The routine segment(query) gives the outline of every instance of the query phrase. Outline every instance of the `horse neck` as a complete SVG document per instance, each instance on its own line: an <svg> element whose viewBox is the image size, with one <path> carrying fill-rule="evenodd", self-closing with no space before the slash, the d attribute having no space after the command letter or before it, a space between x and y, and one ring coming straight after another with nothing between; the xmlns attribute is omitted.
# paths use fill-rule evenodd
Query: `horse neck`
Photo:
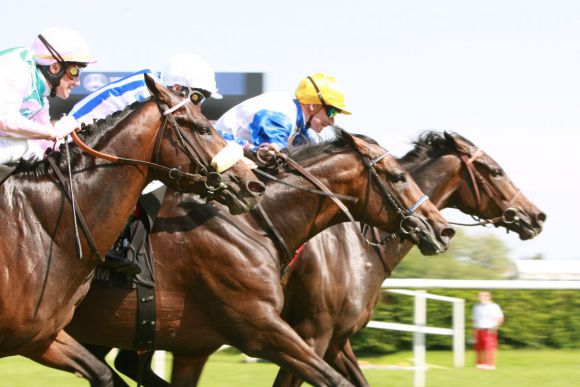
<svg viewBox="0 0 580 387"><path fill-rule="evenodd" d="M455 154L448 154L435 158L426 160L418 164L405 162L400 161L402 166L412 175L417 184L426 195L429 196L431 202L440 210L453 205L454 195L461 181L461 161ZM385 271L385 278L389 277L392 272L414 245L411 242L394 240L389 242L377 251L373 256L381 260ZM378 233L384 237L385 233Z"/></svg>
<svg viewBox="0 0 580 387"><path fill-rule="evenodd" d="M330 199L315 193L307 192L280 184L276 184L267 188L266 193L261 201L261 205L269 216L274 226L280 233L288 245L291 251L293 251L315 235L333 225L347 220L335 203ZM305 169L317 178L333 193L352 196L362 198L366 184L367 177L363 170L362 162L352 153L347 160L343 152L340 156L328 156L324 159L309 164ZM318 189L314 185L298 174L288 174L280 178L288 183L309 188ZM342 201L351 211L352 202L348 201ZM351 192L345 192L346 188Z"/></svg>
<svg viewBox="0 0 580 387"><path fill-rule="evenodd" d="M147 178L147 171L145 167L117 164L95 158L86 154L81 154L75 158L71 167L74 175L74 194L77 205L86 220L98 249L102 254L107 251L116 239L133 209ZM102 135L98 143L94 148L101 152L132 159L150 161L152 158L156 134L159 127L159 111L154 102L146 102ZM63 218L65 222L72 222L71 205L66 199L61 201L62 195L60 187L48 180L40 183L35 181L27 182L30 206L41 222L49 225L54 223L61 208L65 211ZM63 231L57 230L66 238L73 239L68 230ZM43 190L43 198L51 199L38 200L39 190ZM91 251L86 244L82 250ZM74 244L70 243L71 250Z"/></svg>

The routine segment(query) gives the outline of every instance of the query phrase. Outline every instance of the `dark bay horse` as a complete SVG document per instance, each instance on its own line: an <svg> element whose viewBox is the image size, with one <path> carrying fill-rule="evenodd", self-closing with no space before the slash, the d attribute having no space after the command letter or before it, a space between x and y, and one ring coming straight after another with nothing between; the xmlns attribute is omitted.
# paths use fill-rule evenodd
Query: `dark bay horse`
<svg viewBox="0 0 580 387"><path fill-rule="evenodd" d="M41 162L29 163L0 186L0 212L2 236L0 246L0 356L21 355L48 366L77 373L89 379L92 385L111 385L111 372L63 330L71 319L75 308L87 293L98 260L96 250L102 256L112 245L123 228L145 184L154 177L177 190L206 194L208 181L199 173L203 170L210 171L209 161L227 145L201 113L200 107L188 102L168 115L162 113L183 101L151 78L147 78L147 84L153 96L151 100L136 105L115 116L88 127L81 136L89 146L98 151L124 158L124 162L110 163L82 153L72 144L70 153L54 153ZM257 199L256 192L248 192L248 187L264 187L241 161L221 176L230 192L218 198L238 212L241 205L252 206ZM58 180L49 162L54 160L54 166L67 175L66 158L70 159L76 203L88 226L80 240L83 257L79 260L74 233L72 207L65 194L64 184ZM139 162L127 164L131 159Z"/></svg>
<svg viewBox="0 0 580 387"><path fill-rule="evenodd" d="M351 224L340 224L329 229L309 241L299 256L284 292L286 301L282 316L313 349L338 371L357 386L368 386L350 344L349 337L366 326L380 297L382 284L410 249L411 244L392 241L378 249L361 242ZM439 209L454 207L479 218L491 220L492 224L516 232L522 240L530 239L540 233L546 216L517 189L500 166L490 157L461 136L428 132L420 137L414 149L399 161L411 173L419 185ZM277 384L285 386L297 386L302 383L300 379L281 368L277 378ZM177 367L185 360L177 358L176 363Z"/></svg>
<svg viewBox="0 0 580 387"><path fill-rule="evenodd" d="M269 359L317 386L351 385L320 358L280 317L284 299L280 278L283 256L258 219L252 215L229 216L214 206L201 204L197 201L167 194L151 235L155 264L157 310L155 348L167 350L189 359L204 359L224 344L232 345L253 356ZM390 194L406 209L413 207L424 196L410 177L383 148L356 138L345 132L341 132L334 142L301 148L291 154L306 170L319 179L334 193L351 196L359 200L345 203L354 217L387 231L398 231L401 224L400 213L383 194ZM132 349L135 330L135 292L131 290L93 287L77 311L66 331L84 343ZM292 251L321 230L348 219L330 198L273 182L269 184L261 204L275 226ZM417 240L426 254L444 250L453 231L430 202L426 202L416 208L417 228L423 230L420 239L428 239L427 244ZM310 183L288 166L278 177L290 184L309 187ZM172 385L190 385L191 375L179 374L172 377ZM376 161L367 167L362 159ZM368 175L371 166L378 176Z"/></svg>

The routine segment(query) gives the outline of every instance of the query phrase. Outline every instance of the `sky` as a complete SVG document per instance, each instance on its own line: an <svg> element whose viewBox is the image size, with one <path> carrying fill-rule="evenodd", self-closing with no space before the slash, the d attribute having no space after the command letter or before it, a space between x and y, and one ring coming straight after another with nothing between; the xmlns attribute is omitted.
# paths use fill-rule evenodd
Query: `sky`
<svg viewBox="0 0 580 387"><path fill-rule="evenodd" d="M168 57L187 50L201 55L219 72L263 72L265 79L265 91L293 92L300 79L317 71L335 75L343 87L352 116L339 116L335 123L353 132L369 135L400 157L411 149L411 142L424 130L454 131L463 135L485 151L503 167L511 179L548 217L542 234L530 241L520 241L515 234L494 229L466 230L471 233L493 234L509 245L513 260L541 254L546 259L580 259L574 240L580 237L580 150L580 0L494 0L318 1L314 0L270 1L161 1L135 0L87 2L54 0L17 2L1 0L0 47L28 46L39 31L55 24L78 30L86 39L99 62L91 66L90 71L134 71L144 68L161 70ZM446 210L450 219L463 221L471 219Z"/></svg>

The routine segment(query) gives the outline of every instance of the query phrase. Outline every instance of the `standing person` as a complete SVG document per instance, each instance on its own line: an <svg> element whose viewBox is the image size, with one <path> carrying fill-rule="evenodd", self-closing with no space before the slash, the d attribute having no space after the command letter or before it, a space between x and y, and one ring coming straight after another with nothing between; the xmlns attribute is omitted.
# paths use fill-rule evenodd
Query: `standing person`
<svg viewBox="0 0 580 387"><path fill-rule="evenodd" d="M312 140L313 136L309 129L319 134L326 126L332 125L337 114L352 114L346 109L344 93L334 77L322 73L318 73L301 80L294 94L270 92L262 94L244 101L233 107L221 116L216 123L216 128L226 140L235 141L247 149L255 150L261 146L266 146L274 150L281 150L289 146L302 144Z"/></svg>
<svg viewBox="0 0 580 387"><path fill-rule="evenodd" d="M495 369L496 356L498 344L498 332L499 326L504 322L504 316L502 311L498 304L494 303L489 292L484 291L478 293L479 302L472 308L472 318L474 326L475 344L475 349L477 357L477 368L491 370Z"/></svg>
<svg viewBox="0 0 580 387"><path fill-rule="evenodd" d="M0 164L14 164L22 158L43 158L46 150L50 147L55 147L55 142L65 137L79 126L74 117L66 116L57 121L54 125L50 122L48 97L69 98L72 89L80 84L79 76L82 68L95 61L84 39L75 31L60 27L53 27L43 31L34 39L31 48L17 47L0 51Z"/></svg>

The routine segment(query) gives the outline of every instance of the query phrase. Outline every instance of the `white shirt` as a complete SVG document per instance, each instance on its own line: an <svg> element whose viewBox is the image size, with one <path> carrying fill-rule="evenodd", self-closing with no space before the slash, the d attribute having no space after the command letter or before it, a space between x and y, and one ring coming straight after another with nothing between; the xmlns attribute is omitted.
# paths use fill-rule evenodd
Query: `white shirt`
<svg viewBox="0 0 580 387"><path fill-rule="evenodd" d="M499 322L504 316L502 311L500 307L496 303L490 302L488 303L479 303L474 306L472 310L472 319L474 323L474 328L479 329L492 329L497 327Z"/></svg>

